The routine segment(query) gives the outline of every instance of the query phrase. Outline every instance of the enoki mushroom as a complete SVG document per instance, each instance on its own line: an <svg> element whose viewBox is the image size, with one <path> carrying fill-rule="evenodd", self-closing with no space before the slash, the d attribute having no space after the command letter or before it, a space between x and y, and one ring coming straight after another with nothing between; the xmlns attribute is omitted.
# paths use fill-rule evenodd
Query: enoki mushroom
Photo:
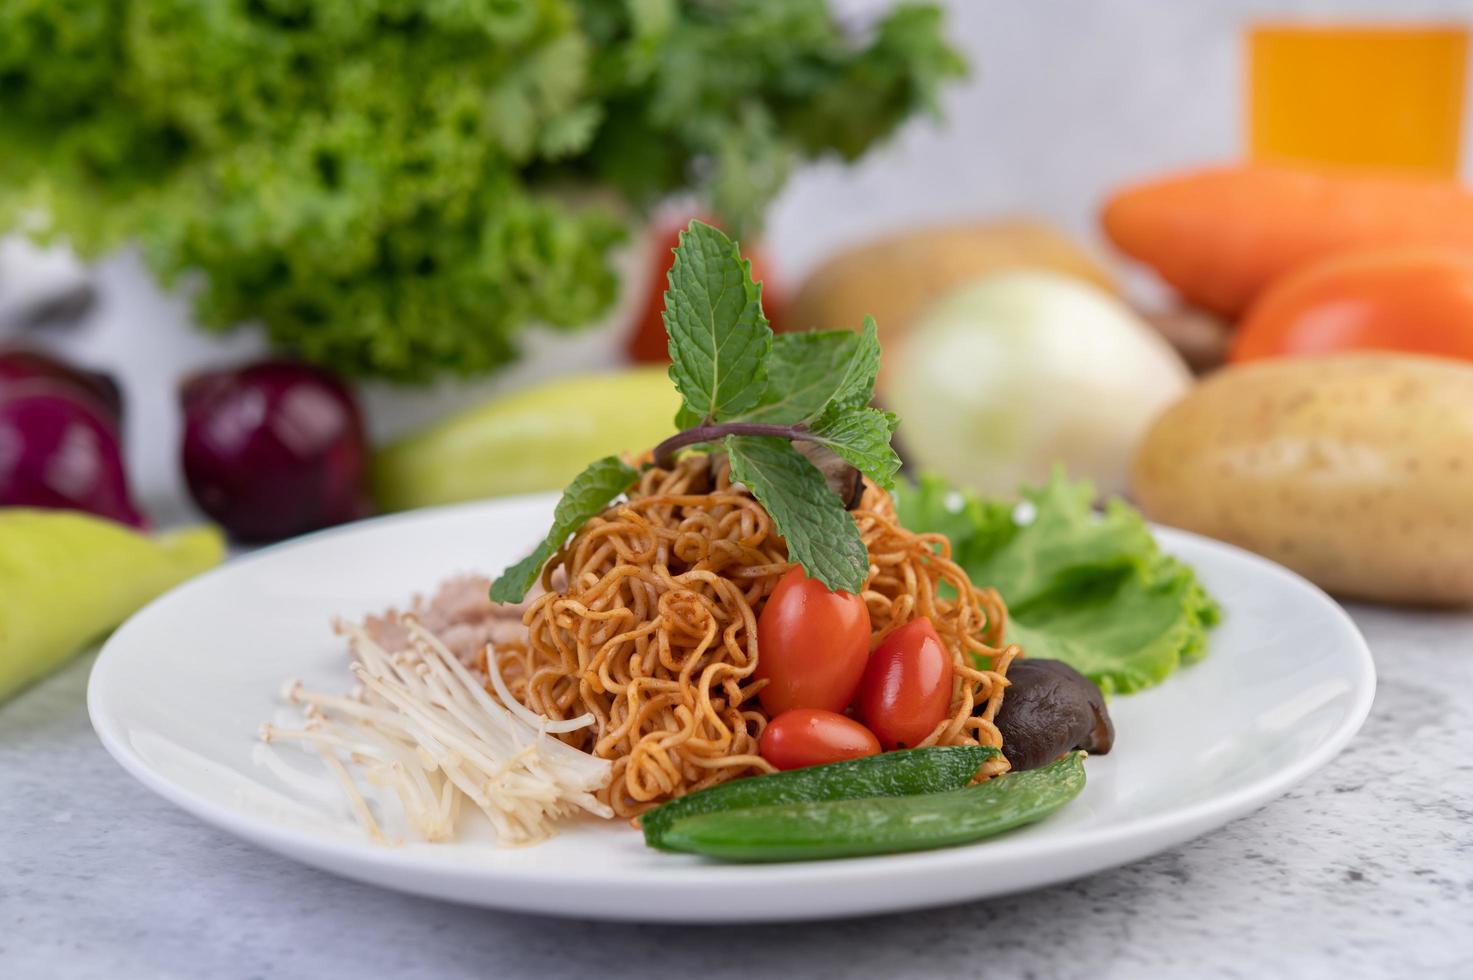
<svg viewBox="0 0 1473 980"><path fill-rule="evenodd" d="M486 815L503 844L526 844L550 836L555 820L580 810L610 818L612 811L595 796L610 780L612 765L553 738L595 723L592 714L554 722L536 715L512 698L490 657L489 678L503 700L491 697L481 680L416 619L404 617L412 649L390 654L358 626L339 622L334 627L347 636L356 658L351 668L363 687L352 696L316 693L290 681L283 694L289 702L303 706L306 722L300 730L263 725L260 738L267 742L295 741L320 755L341 788L356 818L375 841L387 840L356 779L392 790L413 832L429 842L451 837L465 799Z"/></svg>

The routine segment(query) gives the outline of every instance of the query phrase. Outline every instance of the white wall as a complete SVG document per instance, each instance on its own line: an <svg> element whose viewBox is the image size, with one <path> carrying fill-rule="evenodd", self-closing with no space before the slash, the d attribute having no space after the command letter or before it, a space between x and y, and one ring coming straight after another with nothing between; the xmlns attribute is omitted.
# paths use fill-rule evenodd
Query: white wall
<svg viewBox="0 0 1473 980"><path fill-rule="evenodd" d="M1044 215L1080 235L1095 236L1094 214L1104 193L1124 181L1170 168L1237 156L1242 145L1242 27L1256 19L1455 20L1473 23L1471 0L965 0L947 0L950 31L975 68L971 79L947 93L943 122L918 122L853 168L831 165L814 166L791 182L773 214L768 237L781 269L796 277L825 254L850 240L919 221L1016 212ZM887 6L870 0L848 0L838 5L863 17ZM1473 175L1473 149L1464 153L1465 173ZM1473 143L1473 132L1465 132L1465 147Z"/></svg>

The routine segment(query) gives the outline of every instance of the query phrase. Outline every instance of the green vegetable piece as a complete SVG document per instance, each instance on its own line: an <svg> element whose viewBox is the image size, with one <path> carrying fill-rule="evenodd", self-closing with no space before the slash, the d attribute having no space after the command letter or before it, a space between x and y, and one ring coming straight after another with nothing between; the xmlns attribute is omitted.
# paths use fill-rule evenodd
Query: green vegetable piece
<svg viewBox="0 0 1473 980"><path fill-rule="evenodd" d="M725 444L730 458L732 478L744 484L774 519L777 529L786 541L790 559L799 563L809 576L822 582L828 588L857 594L862 590L868 571L869 557L853 516L829 487L822 473L785 439L766 436L728 436Z"/></svg>
<svg viewBox="0 0 1473 980"><path fill-rule="evenodd" d="M846 411L867 406L872 399L880 364L881 351L876 324L873 317L865 316L853 358L846 364L844 372L839 378L834 395L829 405L831 411Z"/></svg>
<svg viewBox="0 0 1473 980"><path fill-rule="evenodd" d="M110 521L73 511L8 508L0 510L0 700L4 700L104 635L149 601L181 582L218 563L225 553L221 533L212 527L193 528L151 537Z"/></svg>
<svg viewBox="0 0 1473 980"><path fill-rule="evenodd" d="M934 6L903 5L856 32L820 0L774 4L639 2L280 2L184 3L150 0L77 4L0 2L0 228L32 227L94 257L132 241L163 280L198 272L197 319L215 329L259 322L275 345L342 372L421 381L439 372L479 374L515 358L522 327L534 323L565 331L597 322L619 292L613 251L641 206L676 195L694 195L736 228L754 221L801 160L834 154L852 160L918 110L934 108L941 85L964 72Z"/></svg>
<svg viewBox="0 0 1473 980"><path fill-rule="evenodd" d="M1079 588L1102 575L1124 574L1147 567L1159 551L1142 516L1120 500L1109 501L1102 516L1093 510L1094 489L1087 480L1072 484L1057 473L1044 488L1020 490L1020 496L1034 506L1036 516L1026 525L1014 524L1011 536L990 554L975 556L978 572L987 582L1006 583L1011 603L1021 608L1044 597Z"/></svg>
<svg viewBox="0 0 1473 980"><path fill-rule="evenodd" d="M618 496L628 490L638 479L638 472L616 456L607 456L592 463L569 484L556 506L553 525L542 542L530 555L507 569L492 585L489 596L495 602L518 602L523 599L547 562L573 532L599 513Z"/></svg>
<svg viewBox="0 0 1473 980"><path fill-rule="evenodd" d="M681 235L669 275L663 319L669 339L670 376L685 400L678 422L682 427L733 418L756 405L765 389L767 356L772 344L772 332L760 306L761 286L752 280L749 262L742 258L737 244L717 229L694 220Z"/></svg>
<svg viewBox="0 0 1473 980"><path fill-rule="evenodd" d="M1002 775L976 786L939 793L766 806L709 813L676 820L663 832L660 845L666 849L701 854L729 861L770 862L825 859L926 850L968 843L1043 819L1077 796L1085 786L1084 752L1074 752L1041 769Z"/></svg>
<svg viewBox="0 0 1473 980"><path fill-rule="evenodd" d="M373 491L381 510L398 510L510 494L564 488L589 460L612 453L639 453L672 433L671 417L681 401L664 368L648 367L623 371L563 378L487 401L439 421L380 450L373 459Z"/></svg>
<svg viewBox="0 0 1473 980"><path fill-rule="evenodd" d="M866 475L882 488L891 489L900 466L900 458L889 443L899 420L894 413L872 408L858 408L833 415L827 415L811 429L810 439L825 446Z"/></svg>
<svg viewBox="0 0 1473 980"><path fill-rule="evenodd" d="M1220 620L1220 609L1186 566L1165 557L1146 574L1133 575L1114 585L1103 585L1097 592L1064 593L1030 605L1024 618L1010 618L1006 640L1017 643L1031 656L1065 661L1096 682L1105 694L1129 694L1160 683L1181 665L1193 663L1205 656L1207 631Z"/></svg>
<svg viewBox="0 0 1473 980"><path fill-rule="evenodd" d="M780 334L775 337L767 365L768 387L760 402L742 416L742 420L778 424L799 424L813 421L832 407L838 411L867 406L872 398L880 357L880 349L876 326L872 318L866 318L862 334L846 330Z"/></svg>
<svg viewBox="0 0 1473 980"><path fill-rule="evenodd" d="M1087 482L1072 483L1057 472L1048 485L1020 492L1033 511L1031 522L1017 522L1012 504L983 500L932 477L896 492L900 521L915 531L944 533L952 543L953 556L977 585L997 587L1009 607L1008 641L1020 644L1029 656L1062 660L1084 673L1107 693L1130 693L1161 682L1181 664L1193 662L1205 655L1207 631L1220 620L1220 610L1189 568L1162 553L1140 514L1120 500L1109 501L1102 515L1092 509L1093 490Z"/></svg>
<svg viewBox="0 0 1473 980"><path fill-rule="evenodd" d="M640 818L647 845L662 849L665 832L677 821L709 813L766 806L933 793L965 787L984 763L1000 754L998 749L985 746L950 746L897 751L851 760L735 780L685 796L649 811Z"/></svg>

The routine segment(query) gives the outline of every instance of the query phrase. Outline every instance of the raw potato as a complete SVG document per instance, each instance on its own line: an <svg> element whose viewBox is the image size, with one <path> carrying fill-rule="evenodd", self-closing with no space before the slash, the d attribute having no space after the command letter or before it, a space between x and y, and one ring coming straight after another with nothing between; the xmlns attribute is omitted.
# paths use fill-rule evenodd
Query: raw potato
<svg viewBox="0 0 1473 980"><path fill-rule="evenodd" d="M905 334L915 316L939 294L955 286L1004 269L1035 268L1065 273L1114 293L1116 285L1110 274L1087 252L1057 230L1031 220L1015 219L981 223L925 228L876 239L832 256L808 275L790 307L786 322L793 330L858 328L865 316L873 316L880 329L882 342L888 343Z"/></svg>
<svg viewBox="0 0 1473 980"><path fill-rule="evenodd" d="M1140 448L1133 470L1134 492L1143 511L1156 520L1237 544L1285 564L1331 592L1355 598L1418 604L1473 604L1473 365L1416 355L1346 354L1324 357L1267 361L1233 367L1209 378L1157 420Z"/></svg>

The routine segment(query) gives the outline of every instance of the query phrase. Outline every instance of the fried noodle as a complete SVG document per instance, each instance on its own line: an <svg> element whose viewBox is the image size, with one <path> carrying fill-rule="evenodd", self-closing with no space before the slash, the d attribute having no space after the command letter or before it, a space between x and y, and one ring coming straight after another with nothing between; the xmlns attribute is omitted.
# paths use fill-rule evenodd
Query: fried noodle
<svg viewBox="0 0 1473 980"><path fill-rule="evenodd" d="M587 523L545 567L542 582L549 589L526 610L527 641L496 646L497 662L516 697L532 710L560 720L592 712L596 725L560 738L613 763L611 782L598 796L621 816L631 817L674 797L742 776L773 770L758 754L758 741L768 719L757 700L757 619L763 604L790 566L785 545L768 513L744 490L732 485L724 462L694 454L669 469L647 469L629 496ZM870 569L863 595L872 623L871 649L893 629L926 615L954 656L952 711L921 745L1003 744L994 719L1017 647L1002 645L1007 610L995 589L977 589L950 556L950 545L941 534L918 534L899 526L890 494L869 485L854 515L869 553ZM978 775L983 779L1008 769L1001 755Z"/></svg>

